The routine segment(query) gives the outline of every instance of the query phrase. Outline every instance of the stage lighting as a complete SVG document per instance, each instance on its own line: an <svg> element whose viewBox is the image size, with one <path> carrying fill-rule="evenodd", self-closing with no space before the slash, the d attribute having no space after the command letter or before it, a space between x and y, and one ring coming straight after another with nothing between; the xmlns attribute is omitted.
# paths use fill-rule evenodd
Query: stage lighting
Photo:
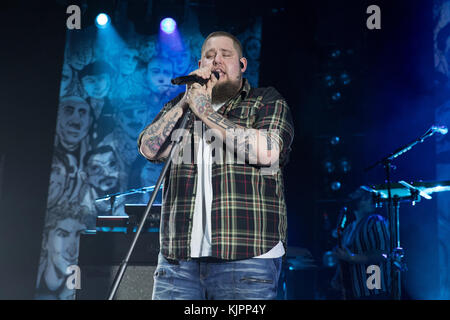
<svg viewBox="0 0 450 320"><path fill-rule="evenodd" d="M331 87L335 85L335 81L331 75L326 75L324 78L325 85L328 87Z"/></svg>
<svg viewBox="0 0 450 320"><path fill-rule="evenodd" d="M331 99L333 102L336 102L340 100L342 96L340 92L334 92L336 93L332 94Z"/></svg>
<svg viewBox="0 0 450 320"><path fill-rule="evenodd" d="M110 21L110 19L108 15L104 13L99 13L101 14L98 14L95 20L96 26L99 28L106 28Z"/></svg>
<svg viewBox="0 0 450 320"><path fill-rule="evenodd" d="M342 171L342 172L347 173L351 170L351 166L348 160L346 159L342 159L340 162L340 167Z"/></svg>
<svg viewBox="0 0 450 320"><path fill-rule="evenodd" d="M324 253L323 258L323 265L326 267L331 268L337 265L337 259L335 254L331 251L328 251Z"/></svg>
<svg viewBox="0 0 450 320"><path fill-rule="evenodd" d="M176 28L176 24L175 20L169 17L170 18L165 18L161 21L160 26L161 30L164 32L168 34L170 34L174 32Z"/></svg>
<svg viewBox="0 0 450 320"><path fill-rule="evenodd" d="M333 191L337 191L341 189L341 183L339 181L335 181L331 183L331 186L330 186Z"/></svg>
<svg viewBox="0 0 450 320"><path fill-rule="evenodd" d="M351 81L350 76L346 73L345 72L340 75L341 84L342 83L344 85L348 85Z"/></svg>
<svg viewBox="0 0 450 320"><path fill-rule="evenodd" d="M340 49L334 49L336 50L332 50L330 54L331 58L334 58L335 59L340 57L342 52L341 51Z"/></svg>
<svg viewBox="0 0 450 320"><path fill-rule="evenodd" d="M334 164L330 161L326 161L324 164L324 168L327 173L332 173L335 169L335 168Z"/></svg>
<svg viewBox="0 0 450 320"><path fill-rule="evenodd" d="M340 140L340 137L336 136L335 136L331 138L330 141L331 145L335 146L335 145L339 144Z"/></svg>

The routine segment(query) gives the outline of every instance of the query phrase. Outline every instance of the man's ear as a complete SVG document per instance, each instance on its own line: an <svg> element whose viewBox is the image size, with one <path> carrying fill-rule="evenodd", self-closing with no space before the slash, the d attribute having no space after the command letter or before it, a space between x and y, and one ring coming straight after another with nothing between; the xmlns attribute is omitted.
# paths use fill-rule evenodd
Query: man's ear
<svg viewBox="0 0 450 320"><path fill-rule="evenodd" d="M240 58L240 68L242 73L244 73L246 71L247 67L247 63L248 63L246 58L245 57L241 57L243 58Z"/></svg>

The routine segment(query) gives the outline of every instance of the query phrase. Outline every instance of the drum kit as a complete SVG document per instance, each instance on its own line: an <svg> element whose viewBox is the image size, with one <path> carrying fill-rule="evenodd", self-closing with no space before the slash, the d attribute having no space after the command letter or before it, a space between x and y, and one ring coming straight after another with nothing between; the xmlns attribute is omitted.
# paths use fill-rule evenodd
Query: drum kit
<svg viewBox="0 0 450 320"><path fill-rule="evenodd" d="M408 202L414 206L421 198L429 200L432 199L431 194L439 192L450 191L450 181L431 181L427 182L419 181L409 183L403 180L396 182L391 182L391 173L396 167L392 164L393 160L409 151L415 146L434 134L438 133L443 135L447 134L448 130L446 126L433 126L421 136L408 144L397 149L397 150L366 168L366 172L380 165L384 167L386 176L384 184L368 186L363 185L360 188L372 194L376 208L386 204L390 231L390 249L387 258L390 265L391 274L390 293L393 300L401 300L401 272L406 270L406 265L404 259L404 251L400 243L400 226L399 211L401 202ZM326 252L324 256L324 265L332 266L336 265L336 261L332 259L332 252Z"/></svg>
<svg viewBox="0 0 450 320"><path fill-rule="evenodd" d="M403 155L417 145L436 133L444 135L448 132L448 127L433 125L422 135L408 144L399 148L387 156L379 160L365 169L366 172L380 165L384 167L386 176L384 184L377 185L370 187L362 186L363 189L372 193L377 207L386 203L388 216L390 232L390 251L387 257L390 264L391 276L390 291L392 299L397 300L401 300L401 272L406 270L406 266L404 260L404 251L400 244L400 226L399 211L401 202L408 202L414 205L422 197L426 199L432 199L430 194L449 190L450 181L432 182L413 182L409 183L403 180L396 183L391 182L391 172L396 168L392 163L398 157Z"/></svg>

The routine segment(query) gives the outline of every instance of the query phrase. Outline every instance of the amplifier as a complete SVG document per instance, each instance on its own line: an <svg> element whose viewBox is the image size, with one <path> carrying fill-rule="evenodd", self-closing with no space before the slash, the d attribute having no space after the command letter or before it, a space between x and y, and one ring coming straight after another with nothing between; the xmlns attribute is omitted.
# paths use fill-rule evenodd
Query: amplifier
<svg viewBox="0 0 450 320"><path fill-rule="evenodd" d="M120 265L127 253L135 236L136 226L139 222L146 207L145 205L131 205L134 215L119 217L115 216L97 217L97 223L96 230L88 230L80 235L80 241L78 261L81 275L81 289L76 290L76 300L102 300L107 299L112 283ZM132 300L151 299L153 284L153 275L157 264L159 249L159 224L160 206L151 209L149 217L131 255L128 265L117 292L115 299L120 300Z"/></svg>

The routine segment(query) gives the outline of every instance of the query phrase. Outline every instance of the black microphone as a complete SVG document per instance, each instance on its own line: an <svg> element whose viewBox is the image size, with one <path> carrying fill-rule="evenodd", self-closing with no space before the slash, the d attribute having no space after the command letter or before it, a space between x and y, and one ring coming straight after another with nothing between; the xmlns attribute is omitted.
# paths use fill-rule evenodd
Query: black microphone
<svg viewBox="0 0 450 320"><path fill-rule="evenodd" d="M186 76L182 76L172 79L171 82L174 85L181 85L194 82L199 84L204 85L209 81L209 79L205 79L199 76L195 75L190 75ZM211 73L215 75L218 80L220 76L219 73L220 72L215 71L211 71L213 72Z"/></svg>

